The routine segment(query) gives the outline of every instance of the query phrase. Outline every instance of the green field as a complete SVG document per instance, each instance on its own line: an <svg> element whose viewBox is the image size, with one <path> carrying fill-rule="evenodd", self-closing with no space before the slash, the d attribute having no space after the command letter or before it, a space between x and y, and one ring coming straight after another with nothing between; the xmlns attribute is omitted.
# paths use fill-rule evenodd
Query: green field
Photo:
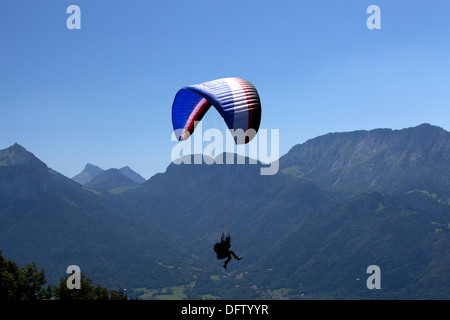
<svg viewBox="0 0 450 320"><path fill-rule="evenodd" d="M234 275L210 275L204 279L193 281L187 284L160 288L134 288L132 296L138 299L147 300L184 300L188 299L197 300L210 300L227 299L230 293L238 291L244 296L250 299L288 299L290 294L293 294L292 289L282 288L275 290L261 289L247 279L245 273Z"/></svg>

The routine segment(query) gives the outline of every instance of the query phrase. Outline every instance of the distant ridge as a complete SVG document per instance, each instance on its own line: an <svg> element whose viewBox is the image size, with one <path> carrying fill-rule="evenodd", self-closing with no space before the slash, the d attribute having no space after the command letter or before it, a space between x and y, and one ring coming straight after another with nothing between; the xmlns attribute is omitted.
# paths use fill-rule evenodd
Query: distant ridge
<svg viewBox="0 0 450 320"><path fill-rule="evenodd" d="M104 170L97 166L87 163L83 171L77 175L71 178L73 180L83 185L84 185L92 180L93 178Z"/></svg>
<svg viewBox="0 0 450 320"><path fill-rule="evenodd" d="M113 188L134 186L138 184L142 183L146 181L143 177L127 166L117 169L113 168L106 170L92 164L87 163L83 171L77 175L73 177L72 176L72 180L77 182L84 186L87 186L93 188L99 188L103 190L108 190Z"/></svg>
<svg viewBox="0 0 450 320"><path fill-rule="evenodd" d="M85 186L99 191L108 191L112 190L116 188L131 187L136 186L139 184L126 176L118 169L109 169L101 172L90 180Z"/></svg>
<svg viewBox="0 0 450 320"><path fill-rule="evenodd" d="M147 180L144 178L129 167L127 166L123 167L118 170L124 175L135 182L139 184L144 182Z"/></svg>
<svg viewBox="0 0 450 320"><path fill-rule="evenodd" d="M415 127L398 130L386 129L362 130L350 132L332 133L317 137L295 146L285 155L280 158L280 169L285 173L295 176L310 179L323 189L345 195L358 194L362 192L402 193L414 190L426 190L431 193L436 193L438 197L450 200L450 175L448 174L450 166L450 133L442 128L428 124L422 124Z"/></svg>

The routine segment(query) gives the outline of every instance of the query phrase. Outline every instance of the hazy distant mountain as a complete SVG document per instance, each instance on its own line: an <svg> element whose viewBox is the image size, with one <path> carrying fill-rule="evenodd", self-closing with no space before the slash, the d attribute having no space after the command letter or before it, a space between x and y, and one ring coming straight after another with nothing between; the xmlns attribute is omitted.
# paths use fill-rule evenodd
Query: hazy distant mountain
<svg viewBox="0 0 450 320"><path fill-rule="evenodd" d="M84 185L92 180L93 178L104 170L97 166L87 163L83 171L77 175L71 178L73 180L83 185Z"/></svg>
<svg viewBox="0 0 450 320"><path fill-rule="evenodd" d="M144 178L129 167L127 166L124 167L119 169L119 170L121 173L135 182L139 184L144 182L146 181L145 178Z"/></svg>
<svg viewBox="0 0 450 320"><path fill-rule="evenodd" d="M109 169L99 173L83 186L100 191L109 191L117 188L132 187L136 186L139 184L126 176L118 169Z"/></svg>
<svg viewBox="0 0 450 320"><path fill-rule="evenodd" d="M296 176L310 179L323 189L341 194L357 194L364 192L404 193L413 190L425 190L446 202L450 200L450 175L448 174L450 166L450 133L441 128L427 124L423 124L416 127L399 130L383 129L337 133L331 133L309 140L305 143L294 146L288 153L280 158L280 167L283 172Z"/></svg>
<svg viewBox="0 0 450 320"><path fill-rule="evenodd" d="M144 178L127 166L119 169L114 169L104 170L94 165L88 163L82 172L71 179L85 186L98 190L106 191L118 188L124 188L136 186L138 184L145 182Z"/></svg>

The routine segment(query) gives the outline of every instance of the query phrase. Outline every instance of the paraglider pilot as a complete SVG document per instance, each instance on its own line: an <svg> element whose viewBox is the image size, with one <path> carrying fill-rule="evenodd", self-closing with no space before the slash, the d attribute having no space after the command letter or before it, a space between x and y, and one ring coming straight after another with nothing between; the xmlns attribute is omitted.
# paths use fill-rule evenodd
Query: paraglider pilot
<svg viewBox="0 0 450 320"><path fill-rule="evenodd" d="M227 258L227 259L223 265L223 266L226 270L228 264L231 259L231 255L232 256L238 261L242 259L242 257L238 257L233 251L229 250L231 246L230 242L232 238L228 235L224 240L224 235L222 234L221 238L221 242L214 245L214 251L215 251L217 255L217 259L223 259Z"/></svg>

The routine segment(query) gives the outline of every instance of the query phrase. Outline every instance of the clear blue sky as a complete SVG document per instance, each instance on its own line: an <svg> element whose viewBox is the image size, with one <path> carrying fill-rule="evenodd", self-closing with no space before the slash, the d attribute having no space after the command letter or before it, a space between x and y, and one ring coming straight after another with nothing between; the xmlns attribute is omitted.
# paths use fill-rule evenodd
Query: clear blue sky
<svg viewBox="0 0 450 320"><path fill-rule="evenodd" d="M325 133L360 129L387 128L399 129L427 122L450 130L450 0L413 1L371 0L286 1L242 0L176 0L159 1L41 0L31 1L1 0L0 5L0 150L18 142L55 170L70 177L80 172L88 161L105 169L128 165L146 178L164 170L170 162L171 142L171 107L175 94L181 87L228 76L245 78L253 83L259 91L263 108L261 128L280 130L280 153L284 154L294 145ZM381 30L370 30L366 28L367 6L377 4L381 10ZM81 30L66 29L67 7L73 3L81 8Z"/></svg>

